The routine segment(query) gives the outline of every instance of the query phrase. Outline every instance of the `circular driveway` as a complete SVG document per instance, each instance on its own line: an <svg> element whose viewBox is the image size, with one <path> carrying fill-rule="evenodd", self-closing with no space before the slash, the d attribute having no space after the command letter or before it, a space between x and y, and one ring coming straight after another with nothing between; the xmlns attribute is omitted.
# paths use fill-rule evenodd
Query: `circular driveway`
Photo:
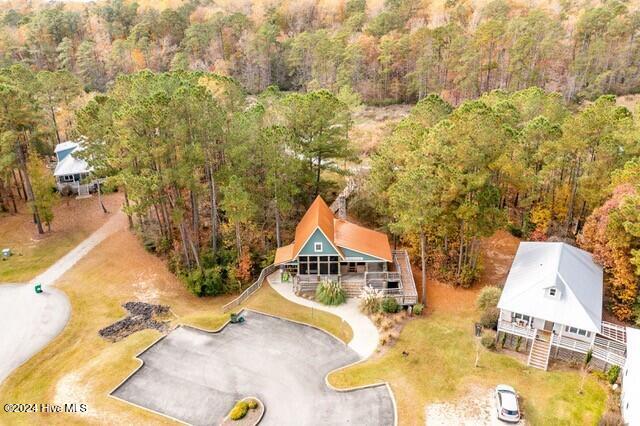
<svg viewBox="0 0 640 426"><path fill-rule="evenodd" d="M261 425L394 425L395 411L392 396L388 387L384 385L343 392L333 390L326 385L325 378L330 371L360 360L356 352L337 339L323 331L301 324L251 311L244 311L246 321L241 324L229 324L219 332L211 333L187 327L179 327L138 356L144 364L111 394L116 397L190 424L199 425L218 425L236 401L245 397L254 396L264 402L266 409Z"/></svg>

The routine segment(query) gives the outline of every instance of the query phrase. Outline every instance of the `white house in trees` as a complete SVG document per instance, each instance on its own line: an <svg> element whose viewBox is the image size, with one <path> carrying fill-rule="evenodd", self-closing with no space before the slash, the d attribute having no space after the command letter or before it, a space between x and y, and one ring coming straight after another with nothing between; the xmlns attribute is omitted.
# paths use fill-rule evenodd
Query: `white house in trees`
<svg viewBox="0 0 640 426"><path fill-rule="evenodd" d="M601 267L594 262L590 253L564 243L556 242L522 242L519 246L498 304L500 315L498 325L499 339L504 332L512 345L515 339L529 351L528 365L547 370L550 357L581 362L591 350L593 362L603 369L610 365L617 365L621 367L625 364L626 348L626 328L602 320L603 292L603 272Z"/></svg>
<svg viewBox="0 0 640 426"><path fill-rule="evenodd" d="M55 151L57 162L54 172L54 176L56 180L56 185L59 191L68 190L79 195L85 195L94 190L95 182L88 182L87 180L92 170L85 160L77 158L76 154L83 149L79 142L67 141L57 145Z"/></svg>

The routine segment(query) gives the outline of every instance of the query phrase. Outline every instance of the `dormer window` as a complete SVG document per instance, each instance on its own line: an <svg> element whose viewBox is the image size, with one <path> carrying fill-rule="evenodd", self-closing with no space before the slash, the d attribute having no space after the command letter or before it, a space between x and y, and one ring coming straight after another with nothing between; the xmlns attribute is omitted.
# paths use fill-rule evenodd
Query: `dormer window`
<svg viewBox="0 0 640 426"><path fill-rule="evenodd" d="M315 243L314 244L314 252L322 252L323 250L323 243L321 242L317 242Z"/></svg>
<svg viewBox="0 0 640 426"><path fill-rule="evenodd" d="M558 299L560 296L560 291L558 288L554 287L549 287L551 288L546 289L546 295L551 298Z"/></svg>

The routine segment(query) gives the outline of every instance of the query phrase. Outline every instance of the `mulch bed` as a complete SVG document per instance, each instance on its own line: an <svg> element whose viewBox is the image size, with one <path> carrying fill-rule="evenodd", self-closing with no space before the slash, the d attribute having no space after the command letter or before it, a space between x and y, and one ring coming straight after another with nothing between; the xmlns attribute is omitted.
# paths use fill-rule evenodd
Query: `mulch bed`
<svg viewBox="0 0 640 426"><path fill-rule="evenodd" d="M116 342L138 331L146 329L154 329L164 333L170 331L170 322L161 320L161 317L167 316L170 312L169 306L163 305L157 305L140 302L127 302L121 306L129 312L128 316L100 330L99 335L109 341Z"/></svg>

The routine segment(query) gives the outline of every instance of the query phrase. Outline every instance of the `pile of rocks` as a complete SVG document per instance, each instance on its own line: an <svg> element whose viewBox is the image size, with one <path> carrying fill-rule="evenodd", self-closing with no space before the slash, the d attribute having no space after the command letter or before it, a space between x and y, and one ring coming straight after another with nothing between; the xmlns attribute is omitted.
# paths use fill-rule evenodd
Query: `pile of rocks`
<svg viewBox="0 0 640 426"><path fill-rule="evenodd" d="M98 331L99 335L108 340L114 342L118 341L138 331L146 329L154 329L164 333L168 332L170 328L169 321L158 320L158 317L164 316L168 314L170 309L167 305L157 305L140 302L126 302L123 306L130 314L126 317Z"/></svg>

